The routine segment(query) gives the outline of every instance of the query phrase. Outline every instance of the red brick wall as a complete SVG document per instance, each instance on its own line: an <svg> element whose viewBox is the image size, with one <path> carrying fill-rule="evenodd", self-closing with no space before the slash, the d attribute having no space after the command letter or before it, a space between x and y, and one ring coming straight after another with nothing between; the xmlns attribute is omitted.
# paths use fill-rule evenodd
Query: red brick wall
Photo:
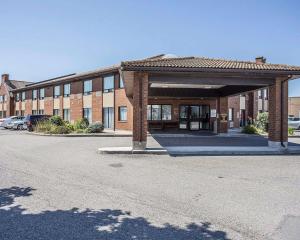
<svg viewBox="0 0 300 240"><path fill-rule="evenodd" d="M240 113L240 95L237 96L229 97L228 100L228 108L232 108L233 110L233 127L235 128L239 128L240 126L240 117L237 117L241 115L236 113Z"/></svg>
<svg viewBox="0 0 300 240"><path fill-rule="evenodd" d="M116 89L115 92L115 127L116 129L125 130L132 130L133 126L133 107L131 103L127 97L124 89ZM122 106L126 106L127 108L127 121L125 122L119 121L119 107Z"/></svg>

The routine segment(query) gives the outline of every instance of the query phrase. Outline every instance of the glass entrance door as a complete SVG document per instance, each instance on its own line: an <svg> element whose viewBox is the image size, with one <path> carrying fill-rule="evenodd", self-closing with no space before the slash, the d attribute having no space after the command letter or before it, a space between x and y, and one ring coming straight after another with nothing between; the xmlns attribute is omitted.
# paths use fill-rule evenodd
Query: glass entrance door
<svg viewBox="0 0 300 240"><path fill-rule="evenodd" d="M106 128L110 129L114 128L114 108L110 107L106 107L108 108L103 108L103 120L104 128Z"/></svg>
<svg viewBox="0 0 300 240"><path fill-rule="evenodd" d="M208 105L182 105L180 106L179 125L180 130L181 129L194 130L209 130L210 114L209 116L210 109Z"/></svg>

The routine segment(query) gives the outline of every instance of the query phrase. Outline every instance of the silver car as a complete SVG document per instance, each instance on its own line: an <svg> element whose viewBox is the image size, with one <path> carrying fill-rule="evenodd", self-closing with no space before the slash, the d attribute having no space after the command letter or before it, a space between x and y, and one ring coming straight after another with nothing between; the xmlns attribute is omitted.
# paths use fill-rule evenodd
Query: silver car
<svg viewBox="0 0 300 240"><path fill-rule="evenodd" d="M26 126L24 119L25 121L25 117L21 117L18 119L13 121L12 124L12 129L17 130L23 130L27 129L27 124Z"/></svg>
<svg viewBox="0 0 300 240"><path fill-rule="evenodd" d="M7 129L11 127L12 120L13 121L18 119L18 116L12 116L7 118L6 118L2 124L2 128L3 127Z"/></svg>
<svg viewBox="0 0 300 240"><path fill-rule="evenodd" d="M296 130L300 129L300 118L289 117L288 120L288 126L289 128L298 129Z"/></svg>

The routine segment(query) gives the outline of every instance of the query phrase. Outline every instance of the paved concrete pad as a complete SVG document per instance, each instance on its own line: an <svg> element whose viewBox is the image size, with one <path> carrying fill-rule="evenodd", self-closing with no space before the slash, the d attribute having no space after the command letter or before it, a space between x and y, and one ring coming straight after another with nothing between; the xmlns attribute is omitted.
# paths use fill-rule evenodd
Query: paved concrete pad
<svg viewBox="0 0 300 240"><path fill-rule="evenodd" d="M300 156L192 156L176 158L165 155L108 155L95 153L98 147L120 146L127 147L131 144L131 137L114 138L73 138L39 137L12 131L0 131L0 239L10 240L21 239L41 239L45 240L62 239L66 240L81 239L89 240L100 239L147 239L152 240L195 239L234 239L251 239L268 240L289 239L299 229L300 203L299 185L300 181ZM155 141L149 136L149 143L154 146ZM296 143L300 143L300 139L292 139Z"/></svg>

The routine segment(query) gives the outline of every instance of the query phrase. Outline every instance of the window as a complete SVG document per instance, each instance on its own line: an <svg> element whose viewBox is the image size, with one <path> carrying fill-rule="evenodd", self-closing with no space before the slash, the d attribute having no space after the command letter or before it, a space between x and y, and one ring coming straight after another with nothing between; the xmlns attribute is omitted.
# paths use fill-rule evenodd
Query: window
<svg viewBox="0 0 300 240"><path fill-rule="evenodd" d="M91 94L92 90L92 80L87 80L85 81L84 82L84 95L87 95Z"/></svg>
<svg viewBox="0 0 300 240"><path fill-rule="evenodd" d="M1 104L3 101L3 96L1 94L0 99Z"/></svg>
<svg viewBox="0 0 300 240"><path fill-rule="evenodd" d="M233 108L229 108L228 117L228 121L233 121L234 119L234 109Z"/></svg>
<svg viewBox="0 0 300 240"><path fill-rule="evenodd" d="M25 92L22 92L21 97L21 101L23 102L24 100L25 102L26 96Z"/></svg>
<svg viewBox="0 0 300 240"><path fill-rule="evenodd" d="M84 118L88 119L89 123L92 123L92 113L91 108L83 108L83 118Z"/></svg>
<svg viewBox="0 0 300 240"><path fill-rule="evenodd" d="M5 103L7 100L7 95L5 95L3 97Z"/></svg>
<svg viewBox="0 0 300 240"><path fill-rule="evenodd" d="M20 111L16 110L15 115L18 116L19 116L19 112Z"/></svg>
<svg viewBox="0 0 300 240"><path fill-rule="evenodd" d="M268 100L268 90L266 89L263 90L264 94L264 99L267 100Z"/></svg>
<svg viewBox="0 0 300 240"><path fill-rule="evenodd" d="M71 87L70 82L69 84L65 84L64 87L64 97L69 97L70 95L70 91Z"/></svg>
<svg viewBox="0 0 300 240"><path fill-rule="evenodd" d="M16 101L19 102L20 100L20 93L17 93L16 96Z"/></svg>
<svg viewBox="0 0 300 240"><path fill-rule="evenodd" d="M151 120L155 121L162 120L171 120L172 118L172 106L170 105L148 105L147 108L147 120Z"/></svg>
<svg viewBox="0 0 300 240"><path fill-rule="evenodd" d="M119 107L119 121L127 121L127 107L123 106Z"/></svg>
<svg viewBox="0 0 300 240"><path fill-rule="evenodd" d="M70 122L70 109L63 109L63 119L66 121Z"/></svg>
<svg viewBox="0 0 300 240"><path fill-rule="evenodd" d="M36 100L37 98L37 90L33 90L32 93L32 100Z"/></svg>
<svg viewBox="0 0 300 240"><path fill-rule="evenodd" d="M42 109L38 110L38 114L43 115L44 115L44 110L40 110Z"/></svg>
<svg viewBox="0 0 300 240"><path fill-rule="evenodd" d="M162 120L171 120L171 114L172 116L171 109L171 105L162 105Z"/></svg>
<svg viewBox="0 0 300 240"><path fill-rule="evenodd" d="M45 98L45 89L43 88L39 90L39 99L42 100Z"/></svg>
<svg viewBox="0 0 300 240"><path fill-rule="evenodd" d="M1 112L3 113L2 116L3 114L3 118L6 118L6 111Z"/></svg>
<svg viewBox="0 0 300 240"><path fill-rule="evenodd" d="M120 74L119 83L119 88L124 88L124 83L122 78Z"/></svg>
<svg viewBox="0 0 300 240"><path fill-rule="evenodd" d="M36 110L32 110L32 115L37 115L38 113L38 111Z"/></svg>
<svg viewBox="0 0 300 240"><path fill-rule="evenodd" d="M55 116L59 116L59 112L60 114L59 109L53 109L53 115Z"/></svg>
<svg viewBox="0 0 300 240"><path fill-rule="evenodd" d="M21 110L21 116L24 116L25 114L25 110Z"/></svg>
<svg viewBox="0 0 300 240"><path fill-rule="evenodd" d="M60 86L55 86L54 89L54 98L58 98L60 95Z"/></svg>
<svg viewBox="0 0 300 240"><path fill-rule="evenodd" d="M108 77L104 77L104 92L112 92L114 88L114 76L106 76Z"/></svg>
<svg viewBox="0 0 300 240"><path fill-rule="evenodd" d="M260 89L258 92L258 99L262 99L262 91Z"/></svg>

